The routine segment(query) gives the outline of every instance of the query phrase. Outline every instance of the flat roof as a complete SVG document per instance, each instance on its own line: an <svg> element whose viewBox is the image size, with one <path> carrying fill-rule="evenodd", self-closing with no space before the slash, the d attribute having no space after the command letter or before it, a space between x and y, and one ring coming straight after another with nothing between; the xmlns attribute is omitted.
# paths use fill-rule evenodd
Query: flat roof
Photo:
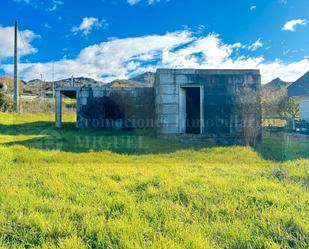
<svg viewBox="0 0 309 249"><path fill-rule="evenodd" d="M256 69L188 69L173 69L163 68L159 68L158 70L157 68L157 73L170 74L260 74L260 70Z"/></svg>
<svg viewBox="0 0 309 249"><path fill-rule="evenodd" d="M55 91L61 91L63 92L68 91L76 91L80 90L81 87L73 86L58 86L60 87L55 87Z"/></svg>
<svg viewBox="0 0 309 249"><path fill-rule="evenodd" d="M59 91L64 95L67 97L74 99L76 99L76 93L80 88L81 87L65 86L67 87L62 86L60 87L55 87L55 91L56 91L60 92Z"/></svg>

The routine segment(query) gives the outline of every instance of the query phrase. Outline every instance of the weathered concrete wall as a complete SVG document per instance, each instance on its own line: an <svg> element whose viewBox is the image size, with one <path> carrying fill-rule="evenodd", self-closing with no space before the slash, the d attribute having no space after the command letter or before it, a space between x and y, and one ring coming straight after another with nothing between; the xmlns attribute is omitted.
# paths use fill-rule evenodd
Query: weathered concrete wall
<svg viewBox="0 0 309 249"><path fill-rule="evenodd" d="M184 132L184 128L182 123L185 113L182 92L182 87L195 86L201 87L203 93L201 96L203 103L202 128L201 133L210 137L232 137L244 140L245 135L256 137L260 135L261 131L260 123L261 119L260 102L261 80L259 71L255 70L201 70L181 69L177 70L161 69L157 71L155 86L155 90L156 96L155 100L156 108L156 116L159 126L157 130L157 134L180 134Z"/></svg>
<svg viewBox="0 0 309 249"><path fill-rule="evenodd" d="M77 128L110 128L122 130L138 128L153 128L148 126L154 125L148 120L154 121L154 89L149 87L129 87L125 88L81 88L77 95Z"/></svg>
<svg viewBox="0 0 309 249"><path fill-rule="evenodd" d="M198 128L201 137L215 139L219 138L230 139L239 143L247 143L259 137L261 133L261 114L260 105L261 77L258 70L210 70L178 69L172 70L160 68L157 72L154 87L97 88L87 87L80 87L72 89L57 89L65 94L73 94L77 99L77 128L110 128L122 130L140 128L149 128L155 130L158 135L178 135L186 132L186 92L185 87L198 87L201 98L200 104L201 108L200 117L201 124ZM305 100L304 108L308 107Z"/></svg>
<svg viewBox="0 0 309 249"><path fill-rule="evenodd" d="M179 133L179 87L175 79L176 75L168 71L161 72L157 71L155 82L155 108L157 124L158 125L157 130L159 134L175 134Z"/></svg>

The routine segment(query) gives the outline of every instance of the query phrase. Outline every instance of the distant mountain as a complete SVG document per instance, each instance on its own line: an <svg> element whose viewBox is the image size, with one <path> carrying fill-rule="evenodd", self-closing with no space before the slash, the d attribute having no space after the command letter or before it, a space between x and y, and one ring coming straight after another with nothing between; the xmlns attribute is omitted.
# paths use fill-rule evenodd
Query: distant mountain
<svg viewBox="0 0 309 249"><path fill-rule="evenodd" d="M39 79L32 79L34 80L30 80L24 84L23 88L23 92L24 94L37 95L51 94L52 92L52 86L53 86L52 82L42 81ZM104 85L104 83L100 81L97 81L91 78L83 77L75 77L77 78L73 78L74 84L74 86L97 86ZM72 86L72 78L66 78L68 79L64 79L53 82L55 86Z"/></svg>
<svg viewBox="0 0 309 249"><path fill-rule="evenodd" d="M287 98L287 88L293 83L285 81L284 81L279 78L277 78L262 86L262 96L261 100L262 108L262 115L265 117L278 117L279 113L281 112L280 109L282 105L281 103Z"/></svg>
<svg viewBox="0 0 309 249"><path fill-rule="evenodd" d="M23 87L23 94L33 95L40 96L47 93L47 92L51 93L52 91L52 83L50 82L42 81L39 79L34 79L25 83Z"/></svg>
<svg viewBox="0 0 309 249"><path fill-rule="evenodd" d="M107 86L115 88L120 87L149 87L153 86L155 78L155 74L151 72L147 72L129 79L118 79L113 81L109 83L103 83L105 82L95 80L91 78L83 77L78 77L74 78L74 86ZM42 81L39 79L34 79L27 82L20 80L20 90L23 94L34 95L40 96L40 95L48 93L52 93L52 82ZM13 79L9 77L0 77L0 89L4 90L9 93L13 93ZM70 78L59 80L54 82L55 86L72 86L72 79Z"/></svg>
<svg viewBox="0 0 309 249"><path fill-rule="evenodd" d="M276 101L280 101L278 100L287 95L287 88L293 83L281 80L280 78L277 78L262 86L262 97L270 103L276 103Z"/></svg>
<svg viewBox="0 0 309 249"><path fill-rule="evenodd" d="M268 90L274 91L283 90L288 89L286 88L292 84L292 82L283 81L283 79L282 81L279 77L275 79L264 85L263 88L264 89L270 91Z"/></svg>
<svg viewBox="0 0 309 249"><path fill-rule="evenodd" d="M39 83L43 82L45 81L41 81L40 79L31 79L33 80L29 80L29 81L25 83L28 84L41 84Z"/></svg>
<svg viewBox="0 0 309 249"><path fill-rule="evenodd" d="M150 72L146 72L146 73L136 76L130 79L130 80L135 81L141 83L145 85L153 86L155 79L155 73Z"/></svg>
<svg viewBox="0 0 309 249"><path fill-rule="evenodd" d="M150 87L154 85L155 75L155 74L151 72L147 72L129 79L119 79L115 80L108 84L108 86L115 88L120 87Z"/></svg>
<svg viewBox="0 0 309 249"><path fill-rule="evenodd" d="M95 80L91 78L83 77L74 77L73 79L75 87L76 86L92 86L96 85L97 86L106 84L104 82ZM72 78L66 78L68 79L64 79L56 81L55 80L55 85L72 85Z"/></svg>

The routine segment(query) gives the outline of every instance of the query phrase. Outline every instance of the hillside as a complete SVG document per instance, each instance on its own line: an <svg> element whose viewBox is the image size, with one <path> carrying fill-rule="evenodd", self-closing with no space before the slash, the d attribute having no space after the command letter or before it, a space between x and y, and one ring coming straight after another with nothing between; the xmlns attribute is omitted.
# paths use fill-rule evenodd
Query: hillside
<svg viewBox="0 0 309 249"><path fill-rule="evenodd" d="M287 82L280 79L281 78L277 78L264 85L262 85L262 97L266 99L268 101L275 101L284 96L287 96L287 90L288 86L292 84L291 82Z"/></svg>
<svg viewBox="0 0 309 249"><path fill-rule="evenodd" d="M1 76L0 79L0 89L3 90L8 93L12 94L13 92L14 80L12 78L4 76ZM19 80L19 88L20 92L23 88L23 87L26 83L25 81L21 80Z"/></svg>
<svg viewBox="0 0 309 249"><path fill-rule="evenodd" d="M146 73L139 75L129 79L118 79L108 84L110 86L115 88L116 87L127 87L131 86L138 87L145 87L145 86L149 87L153 86L155 79L155 74L150 72L146 72Z"/></svg>
<svg viewBox="0 0 309 249"><path fill-rule="evenodd" d="M284 81L279 78L277 78L275 79L264 85L263 84L263 89L269 91L274 91L283 90L287 89L288 86L292 84L292 82L290 82Z"/></svg>
<svg viewBox="0 0 309 249"><path fill-rule="evenodd" d="M138 75L129 79L117 79L109 83L103 83L102 81L98 81L91 78L83 77L78 77L74 78L74 86L98 86L121 87L126 87L130 86L141 87L146 86L150 87L153 86L155 79L155 74L151 72L147 72L140 75ZM20 89L22 89L24 94L40 95L42 90L43 93L52 92L52 82L41 81L40 79L34 79L27 82L21 80L20 83L21 84ZM288 86L292 84L291 82L287 82L280 79L281 78L277 78L262 86L262 90L263 96L266 96L268 98L275 98L279 95L285 94ZM0 89L3 85L5 90L7 88L10 93L13 91L13 79L9 77L0 77ZM70 78L55 81L55 86L63 85L64 86L68 86L72 85L72 79Z"/></svg>
<svg viewBox="0 0 309 249"><path fill-rule="evenodd" d="M283 96L287 96L287 88L293 83L284 81L279 78L277 78L262 86L262 96L268 99L269 100L273 100L273 101Z"/></svg>
<svg viewBox="0 0 309 249"><path fill-rule="evenodd" d="M135 81L145 85L152 86L154 84L155 78L155 74L151 72L146 72L146 73L139 75L130 79L133 81Z"/></svg>
<svg viewBox="0 0 309 249"><path fill-rule="evenodd" d="M77 86L98 86L103 85L105 84L101 81L98 81L91 78L85 77L74 77L74 85ZM72 85L72 78L66 78L68 79L64 79L56 81L55 80L55 85Z"/></svg>
<svg viewBox="0 0 309 249"><path fill-rule="evenodd" d="M136 76L130 79L118 79L113 81L109 83L103 83L105 82L95 80L91 78L83 77L78 77L74 78L74 86L98 86L121 87L127 87L132 86L136 87L151 86L154 84L154 73L148 72L143 74ZM20 81L20 90L24 94L40 96L42 94L52 93L52 82L42 81L39 79L34 79L27 82L25 81ZM13 79L9 77L0 77L0 88L5 87L2 89L8 89L8 92L11 93L13 92ZM55 86L72 86L72 79L70 78L59 80L54 82Z"/></svg>

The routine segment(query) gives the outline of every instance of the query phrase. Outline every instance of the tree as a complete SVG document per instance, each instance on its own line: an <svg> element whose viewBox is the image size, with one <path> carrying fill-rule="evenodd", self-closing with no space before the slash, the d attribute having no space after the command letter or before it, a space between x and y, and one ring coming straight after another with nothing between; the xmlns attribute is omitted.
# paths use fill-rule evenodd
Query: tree
<svg viewBox="0 0 309 249"><path fill-rule="evenodd" d="M13 102L4 92L0 90L0 111L5 112L9 112L13 110Z"/></svg>
<svg viewBox="0 0 309 249"><path fill-rule="evenodd" d="M300 110L299 105L296 100L287 96L284 96L279 99L278 104L276 108L276 111L279 117L284 118L289 118L296 119L298 116L299 118Z"/></svg>

